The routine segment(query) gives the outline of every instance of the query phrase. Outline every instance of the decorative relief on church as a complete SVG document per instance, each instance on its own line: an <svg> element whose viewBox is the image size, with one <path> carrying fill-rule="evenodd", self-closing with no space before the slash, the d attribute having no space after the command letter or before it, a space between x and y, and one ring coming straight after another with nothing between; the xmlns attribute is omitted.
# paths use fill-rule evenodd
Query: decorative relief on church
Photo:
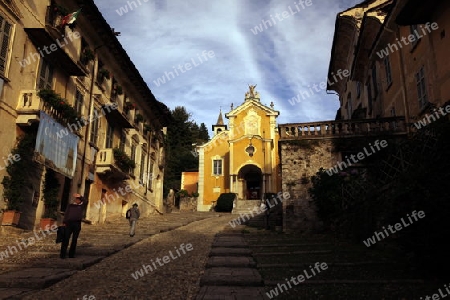
<svg viewBox="0 0 450 300"><path fill-rule="evenodd" d="M250 109L246 116L244 118L245 130L245 134L248 135L260 135L261 119L261 118L254 109Z"/></svg>

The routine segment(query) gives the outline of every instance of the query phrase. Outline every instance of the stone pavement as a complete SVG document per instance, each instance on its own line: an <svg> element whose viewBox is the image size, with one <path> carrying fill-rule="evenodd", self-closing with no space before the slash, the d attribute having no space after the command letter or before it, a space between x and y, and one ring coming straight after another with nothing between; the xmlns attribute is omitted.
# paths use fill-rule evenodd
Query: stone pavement
<svg viewBox="0 0 450 300"><path fill-rule="evenodd" d="M418 272L410 267L404 257L388 255L384 252L342 241L330 236L318 234L307 235L285 234L276 231L256 229L242 225L231 228L229 223L236 215L212 213L176 213L140 220L135 237L129 238L127 221L123 218L101 226L83 225L77 258L61 260L58 256L59 246L54 244L53 235L1 261L0 266L0 299L84 299L131 299L234 300L273 299L351 299L418 300L434 294L448 282L423 280ZM286 281L309 270L316 262L325 262L329 268L297 285ZM0 251L13 244L15 237L2 235ZM31 233L21 233L20 237L27 237Z"/></svg>
<svg viewBox="0 0 450 300"><path fill-rule="evenodd" d="M196 221L210 219L215 219L220 215L216 213L176 213L152 216L139 220L135 237L131 238L128 233L129 228L128 221L124 218L114 219L102 225L93 225L83 224L78 243L76 258L61 260L59 256L60 244L55 244L55 235L48 235L35 243L25 248L25 243L20 243L21 251L18 243L36 235L31 232L26 232L18 229L10 228L9 234L2 232L0 242L0 251L7 251L8 257L2 256L0 266L0 299L18 299L50 286L104 260L105 258L136 244L143 240L160 233L182 228L187 225ZM227 220L220 221L225 225ZM58 299L50 297L45 299ZM128 275L128 281L132 278Z"/></svg>

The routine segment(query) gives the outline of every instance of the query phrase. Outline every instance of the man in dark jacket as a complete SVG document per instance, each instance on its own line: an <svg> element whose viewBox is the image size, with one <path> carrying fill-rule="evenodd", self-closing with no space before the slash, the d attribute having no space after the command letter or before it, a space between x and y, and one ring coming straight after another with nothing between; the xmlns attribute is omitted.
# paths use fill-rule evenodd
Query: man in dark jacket
<svg viewBox="0 0 450 300"><path fill-rule="evenodd" d="M66 258L66 254L71 235L73 234L71 243L69 251L69 258L74 258L76 249L77 241L79 234L81 230L81 221L83 217L83 212L87 205L88 201L83 198L80 194L73 194L75 199L73 203L69 204L66 210L64 215L63 224L66 228L65 231L65 235L64 239L61 244L60 258Z"/></svg>
<svg viewBox="0 0 450 300"><path fill-rule="evenodd" d="M129 218L130 226L130 237L132 237L135 235L135 231L136 223L140 216L140 212L138 208L138 204L134 203L131 209L130 210L130 220Z"/></svg>

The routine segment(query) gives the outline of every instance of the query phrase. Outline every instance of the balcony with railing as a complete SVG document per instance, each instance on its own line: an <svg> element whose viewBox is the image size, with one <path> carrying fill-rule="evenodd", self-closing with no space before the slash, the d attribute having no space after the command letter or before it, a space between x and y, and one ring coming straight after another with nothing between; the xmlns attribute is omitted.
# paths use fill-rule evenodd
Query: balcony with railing
<svg viewBox="0 0 450 300"><path fill-rule="evenodd" d="M351 137L389 135L405 135L407 132L407 125L404 117L390 117L388 118L355 120L340 120L313 122L301 123L279 124L280 140L310 139L336 138Z"/></svg>
<svg viewBox="0 0 450 300"><path fill-rule="evenodd" d="M78 39L76 34L80 34L70 31L66 32L65 26L61 26L62 17L66 12L55 9L55 6L49 6L47 10L45 27L31 28L24 28L25 31L36 48L41 49L46 53L45 58L49 61L57 62L59 67L71 76L86 76L85 72L76 62L79 58L76 40Z"/></svg>
<svg viewBox="0 0 450 300"><path fill-rule="evenodd" d="M123 97L119 96L114 96L110 98L110 102L104 106L112 106L116 108L107 110L106 117L108 121L118 125L123 128L134 128L133 115L132 111L123 100Z"/></svg>
<svg viewBox="0 0 450 300"><path fill-rule="evenodd" d="M131 159L121 150L117 148L109 148L105 149L101 149L97 154L96 161L96 166L95 171L96 173L106 175L106 176L120 180L128 179L133 176L133 171L135 167L135 162Z"/></svg>
<svg viewBox="0 0 450 300"><path fill-rule="evenodd" d="M29 126L33 123L39 122L40 111L43 111L60 123L64 125L75 124L80 121L80 117L73 107L67 103L67 101L51 90L21 90L19 96L16 109L18 116L15 123L22 126Z"/></svg>

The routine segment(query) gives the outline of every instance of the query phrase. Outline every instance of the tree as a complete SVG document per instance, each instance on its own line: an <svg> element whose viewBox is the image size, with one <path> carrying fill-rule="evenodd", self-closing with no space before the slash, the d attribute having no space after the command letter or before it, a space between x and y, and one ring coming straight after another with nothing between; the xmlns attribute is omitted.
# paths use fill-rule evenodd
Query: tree
<svg viewBox="0 0 450 300"><path fill-rule="evenodd" d="M167 155L164 185L164 195L166 195L171 188L175 189L179 189L181 185L181 173L185 171L191 171L198 170L198 157L192 154L193 144L198 143L198 139L200 131L199 126L191 119L191 115L186 111L185 107L179 106L171 111L173 121L168 128L167 143L168 141Z"/></svg>
<svg viewBox="0 0 450 300"><path fill-rule="evenodd" d="M210 139L208 130L205 124L203 123L200 124L198 139L204 142L206 142Z"/></svg>

